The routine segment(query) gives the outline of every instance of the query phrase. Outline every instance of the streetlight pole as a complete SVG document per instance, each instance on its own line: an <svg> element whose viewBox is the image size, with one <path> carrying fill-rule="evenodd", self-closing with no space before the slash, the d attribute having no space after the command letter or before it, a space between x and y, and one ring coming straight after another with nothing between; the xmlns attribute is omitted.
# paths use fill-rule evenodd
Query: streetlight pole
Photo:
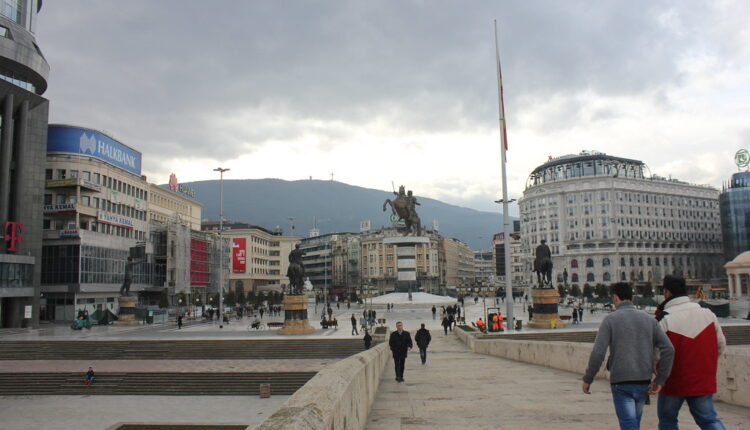
<svg viewBox="0 0 750 430"><path fill-rule="evenodd" d="M212 170L220 172L220 214L219 243L219 286L219 311L220 329L223 328L224 307L223 304L223 286L224 282L223 271L223 265L224 257L223 253L224 249L223 236L223 222L224 218L223 213L223 173L230 170L229 168L223 168L219 167Z"/></svg>

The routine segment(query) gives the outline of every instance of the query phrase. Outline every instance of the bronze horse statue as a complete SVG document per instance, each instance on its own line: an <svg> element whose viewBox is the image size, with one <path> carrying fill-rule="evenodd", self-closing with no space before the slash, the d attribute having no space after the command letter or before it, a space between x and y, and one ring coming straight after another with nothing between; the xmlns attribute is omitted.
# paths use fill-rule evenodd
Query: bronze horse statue
<svg viewBox="0 0 750 430"><path fill-rule="evenodd" d="M286 275L289 279L290 295L298 295L303 293L305 272L302 260L304 253L297 244L294 250L291 251L288 258L290 263L288 267Z"/></svg>
<svg viewBox="0 0 750 430"><path fill-rule="evenodd" d="M539 288L544 288L547 286L552 289L552 270L553 266L551 256L551 250L546 244L546 240L541 240L540 244L535 251L535 258L533 267L533 271L537 274Z"/></svg>
<svg viewBox="0 0 750 430"><path fill-rule="evenodd" d="M413 196L411 191L409 191L408 195L404 194L404 187L400 186L398 194L394 192L397 196L394 200L386 199L383 205L383 211L386 211L386 207L390 205L393 215L397 216L399 220L403 220L405 224L404 235L411 233L418 236L422 234L421 227L421 221L415 210L415 206L419 204Z"/></svg>

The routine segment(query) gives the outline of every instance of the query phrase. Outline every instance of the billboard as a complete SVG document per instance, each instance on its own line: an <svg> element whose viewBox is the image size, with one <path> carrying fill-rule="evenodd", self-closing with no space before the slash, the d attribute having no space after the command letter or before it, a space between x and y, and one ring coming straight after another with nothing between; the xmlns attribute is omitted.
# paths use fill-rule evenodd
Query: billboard
<svg viewBox="0 0 750 430"><path fill-rule="evenodd" d="M66 153L90 156L137 175L141 175L141 164L142 156L140 152L126 146L102 133L89 129L51 124L48 128L48 134L47 153Z"/></svg>
<svg viewBox="0 0 750 430"><path fill-rule="evenodd" d="M232 238L232 273L246 273L246 261L247 257L246 248L246 238Z"/></svg>

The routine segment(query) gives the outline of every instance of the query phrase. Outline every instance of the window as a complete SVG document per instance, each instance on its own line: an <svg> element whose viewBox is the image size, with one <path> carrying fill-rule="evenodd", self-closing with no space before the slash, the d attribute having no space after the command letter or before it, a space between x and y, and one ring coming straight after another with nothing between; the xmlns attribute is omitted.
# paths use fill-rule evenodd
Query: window
<svg viewBox="0 0 750 430"><path fill-rule="evenodd" d="M82 178L87 181L91 179L91 173L88 171L83 171L82 174Z"/></svg>
<svg viewBox="0 0 750 430"><path fill-rule="evenodd" d="M578 274L574 273L571 276L571 282L576 283L580 280L579 279Z"/></svg>
<svg viewBox="0 0 750 430"><path fill-rule="evenodd" d="M44 205L49 205L53 204L53 198L52 194L45 194L44 197Z"/></svg>
<svg viewBox="0 0 750 430"><path fill-rule="evenodd" d="M81 196L81 204L84 206L90 206L90 197L88 196Z"/></svg>
<svg viewBox="0 0 750 430"><path fill-rule="evenodd" d="M78 178L78 174L79 174L78 170L70 170L69 175L70 178Z"/></svg>
<svg viewBox="0 0 750 430"><path fill-rule="evenodd" d="M578 263L577 259L573 259L572 261L571 259L570 267L573 268L578 268Z"/></svg>
<svg viewBox="0 0 750 430"><path fill-rule="evenodd" d="M603 275L603 281L606 282L610 282L611 280L610 274L607 272L606 271Z"/></svg>
<svg viewBox="0 0 750 430"><path fill-rule="evenodd" d="M53 170L51 169L46 169L45 172L45 178L46 180L50 180L53 179Z"/></svg>
<svg viewBox="0 0 750 430"><path fill-rule="evenodd" d="M602 261L602 266L605 267L609 266L611 263L610 264L610 259L605 257Z"/></svg>
<svg viewBox="0 0 750 430"><path fill-rule="evenodd" d="M592 268L594 267L594 263L593 259L590 259L590 258L586 260L586 267L588 268Z"/></svg>
<svg viewBox="0 0 750 430"><path fill-rule="evenodd" d="M587 276L587 282L595 282L595 275L592 273L588 273Z"/></svg>

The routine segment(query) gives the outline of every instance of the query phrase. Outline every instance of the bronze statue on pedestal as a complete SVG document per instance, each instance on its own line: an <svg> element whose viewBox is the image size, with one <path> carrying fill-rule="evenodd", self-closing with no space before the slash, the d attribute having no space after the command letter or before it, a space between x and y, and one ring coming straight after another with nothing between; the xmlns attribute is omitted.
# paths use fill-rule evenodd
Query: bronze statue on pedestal
<svg viewBox="0 0 750 430"><path fill-rule="evenodd" d="M416 211L416 205L420 205L410 189L406 194L404 185L401 185L398 192L394 191L396 197L394 200L386 199L383 205L383 212L389 204L393 215L398 217L398 221L403 221L405 225L404 235L411 233L417 236L421 236L421 221Z"/></svg>
<svg viewBox="0 0 750 430"><path fill-rule="evenodd" d="M534 272L536 272L538 280L538 288L553 288L551 280L553 264L551 258L551 250L546 244L546 240L543 239L537 247L535 251Z"/></svg>

